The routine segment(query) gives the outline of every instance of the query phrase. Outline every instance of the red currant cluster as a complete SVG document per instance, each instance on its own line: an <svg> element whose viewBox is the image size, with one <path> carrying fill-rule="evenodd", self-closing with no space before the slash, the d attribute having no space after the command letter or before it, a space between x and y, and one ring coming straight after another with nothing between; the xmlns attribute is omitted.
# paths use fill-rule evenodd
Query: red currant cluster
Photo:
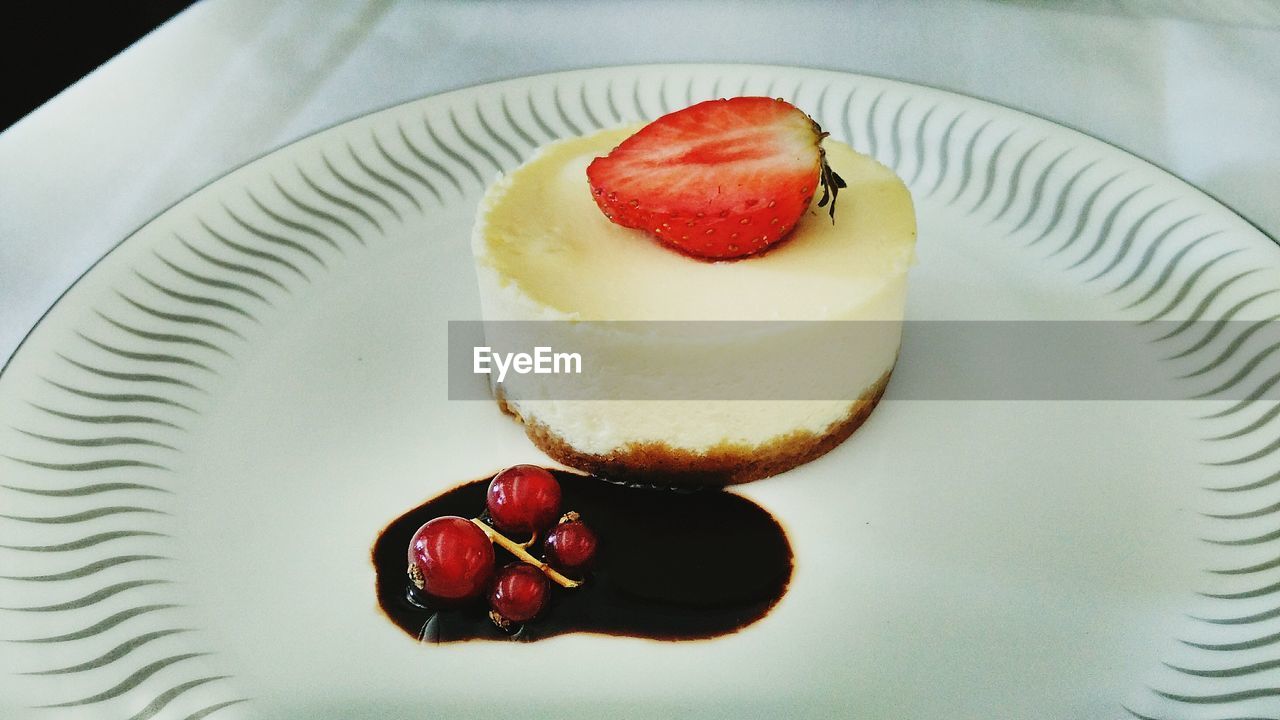
<svg viewBox="0 0 1280 720"><path fill-rule="evenodd" d="M472 520L452 515L429 520L413 536L408 551L408 575L414 586L435 600L455 604L476 598L486 590L492 619L501 629L529 621L541 612L549 598L548 578L565 588L577 587L594 558L598 542L594 533L573 510L560 517L561 489L555 477L545 469L531 465L516 465L496 474L489 486L486 499L487 513ZM494 543L518 558L495 572ZM528 552L542 536L543 559L538 559ZM529 538L523 543L515 542L503 533Z"/></svg>

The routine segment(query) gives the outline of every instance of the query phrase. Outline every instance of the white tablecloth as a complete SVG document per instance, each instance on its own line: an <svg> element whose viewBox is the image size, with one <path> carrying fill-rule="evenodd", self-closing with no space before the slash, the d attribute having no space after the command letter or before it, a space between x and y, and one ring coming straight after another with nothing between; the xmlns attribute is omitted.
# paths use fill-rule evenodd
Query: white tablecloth
<svg viewBox="0 0 1280 720"><path fill-rule="evenodd" d="M627 2L388 2L207 0L187 10L0 135L0 359L6 358L56 297L110 247L161 210L234 166L323 127L382 107L436 92L503 78L590 66L680 61L773 63L845 70L918 82L986 98L1057 120L1129 149L1212 193L1276 237L1280 232L1280 0L1097 0L1059 4L985 0L837 3L652 0Z"/></svg>

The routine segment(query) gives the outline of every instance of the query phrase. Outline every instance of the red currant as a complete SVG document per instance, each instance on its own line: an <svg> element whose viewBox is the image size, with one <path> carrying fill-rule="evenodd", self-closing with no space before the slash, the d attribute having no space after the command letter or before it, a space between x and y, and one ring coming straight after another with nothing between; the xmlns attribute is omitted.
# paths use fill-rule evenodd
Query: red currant
<svg viewBox="0 0 1280 720"><path fill-rule="evenodd" d="M501 624L508 623L523 623L532 619L544 608L549 592L549 587L545 576L540 569L523 562L513 562L500 569L489 592L489 604L497 621Z"/></svg>
<svg viewBox="0 0 1280 720"><path fill-rule="evenodd" d="M495 556L492 544L485 532L464 517L446 516L433 519L418 529L411 541L408 553L410 576L416 586L432 597L452 601L465 600L479 595L487 585L494 568Z"/></svg>
<svg viewBox="0 0 1280 720"><path fill-rule="evenodd" d="M490 483L487 494L487 508L494 525L501 531L526 535L545 529L554 523L560 512L561 492L559 483L549 471L537 466L524 464L510 467L497 474Z"/></svg>
<svg viewBox="0 0 1280 720"><path fill-rule="evenodd" d="M562 572L578 574L590 567L595 557L598 543L596 534L582 522L575 519L557 524L545 538L544 551L547 562Z"/></svg>

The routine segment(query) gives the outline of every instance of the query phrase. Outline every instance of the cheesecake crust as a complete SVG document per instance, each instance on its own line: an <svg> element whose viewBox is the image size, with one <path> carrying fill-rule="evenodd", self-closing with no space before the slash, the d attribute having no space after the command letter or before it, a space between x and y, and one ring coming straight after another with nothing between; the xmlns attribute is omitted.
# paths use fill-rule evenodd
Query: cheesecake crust
<svg viewBox="0 0 1280 720"><path fill-rule="evenodd" d="M521 416L499 392L496 397L499 407L524 425L526 434L535 445L557 462L596 475L622 481L648 485L695 487L740 484L782 473L824 455L852 435L867 419L882 397L893 369L888 370L855 401L846 417L833 423L823 432L797 431L777 436L762 444L753 446L736 443L722 443L701 452L673 447L663 442L630 443L606 454L583 453L543 424Z"/></svg>

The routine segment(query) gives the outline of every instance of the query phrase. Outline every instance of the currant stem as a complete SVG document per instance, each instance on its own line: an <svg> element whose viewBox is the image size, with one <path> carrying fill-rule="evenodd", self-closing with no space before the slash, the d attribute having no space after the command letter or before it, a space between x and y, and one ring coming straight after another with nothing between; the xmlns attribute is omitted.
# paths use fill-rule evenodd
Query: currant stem
<svg viewBox="0 0 1280 720"><path fill-rule="evenodd" d="M574 588L581 585L581 581L571 579L563 575L547 564L531 555L522 545L511 540L482 521L478 518L472 518L471 522L484 531L491 541L503 548L520 560L539 568L550 579L565 588Z"/></svg>

